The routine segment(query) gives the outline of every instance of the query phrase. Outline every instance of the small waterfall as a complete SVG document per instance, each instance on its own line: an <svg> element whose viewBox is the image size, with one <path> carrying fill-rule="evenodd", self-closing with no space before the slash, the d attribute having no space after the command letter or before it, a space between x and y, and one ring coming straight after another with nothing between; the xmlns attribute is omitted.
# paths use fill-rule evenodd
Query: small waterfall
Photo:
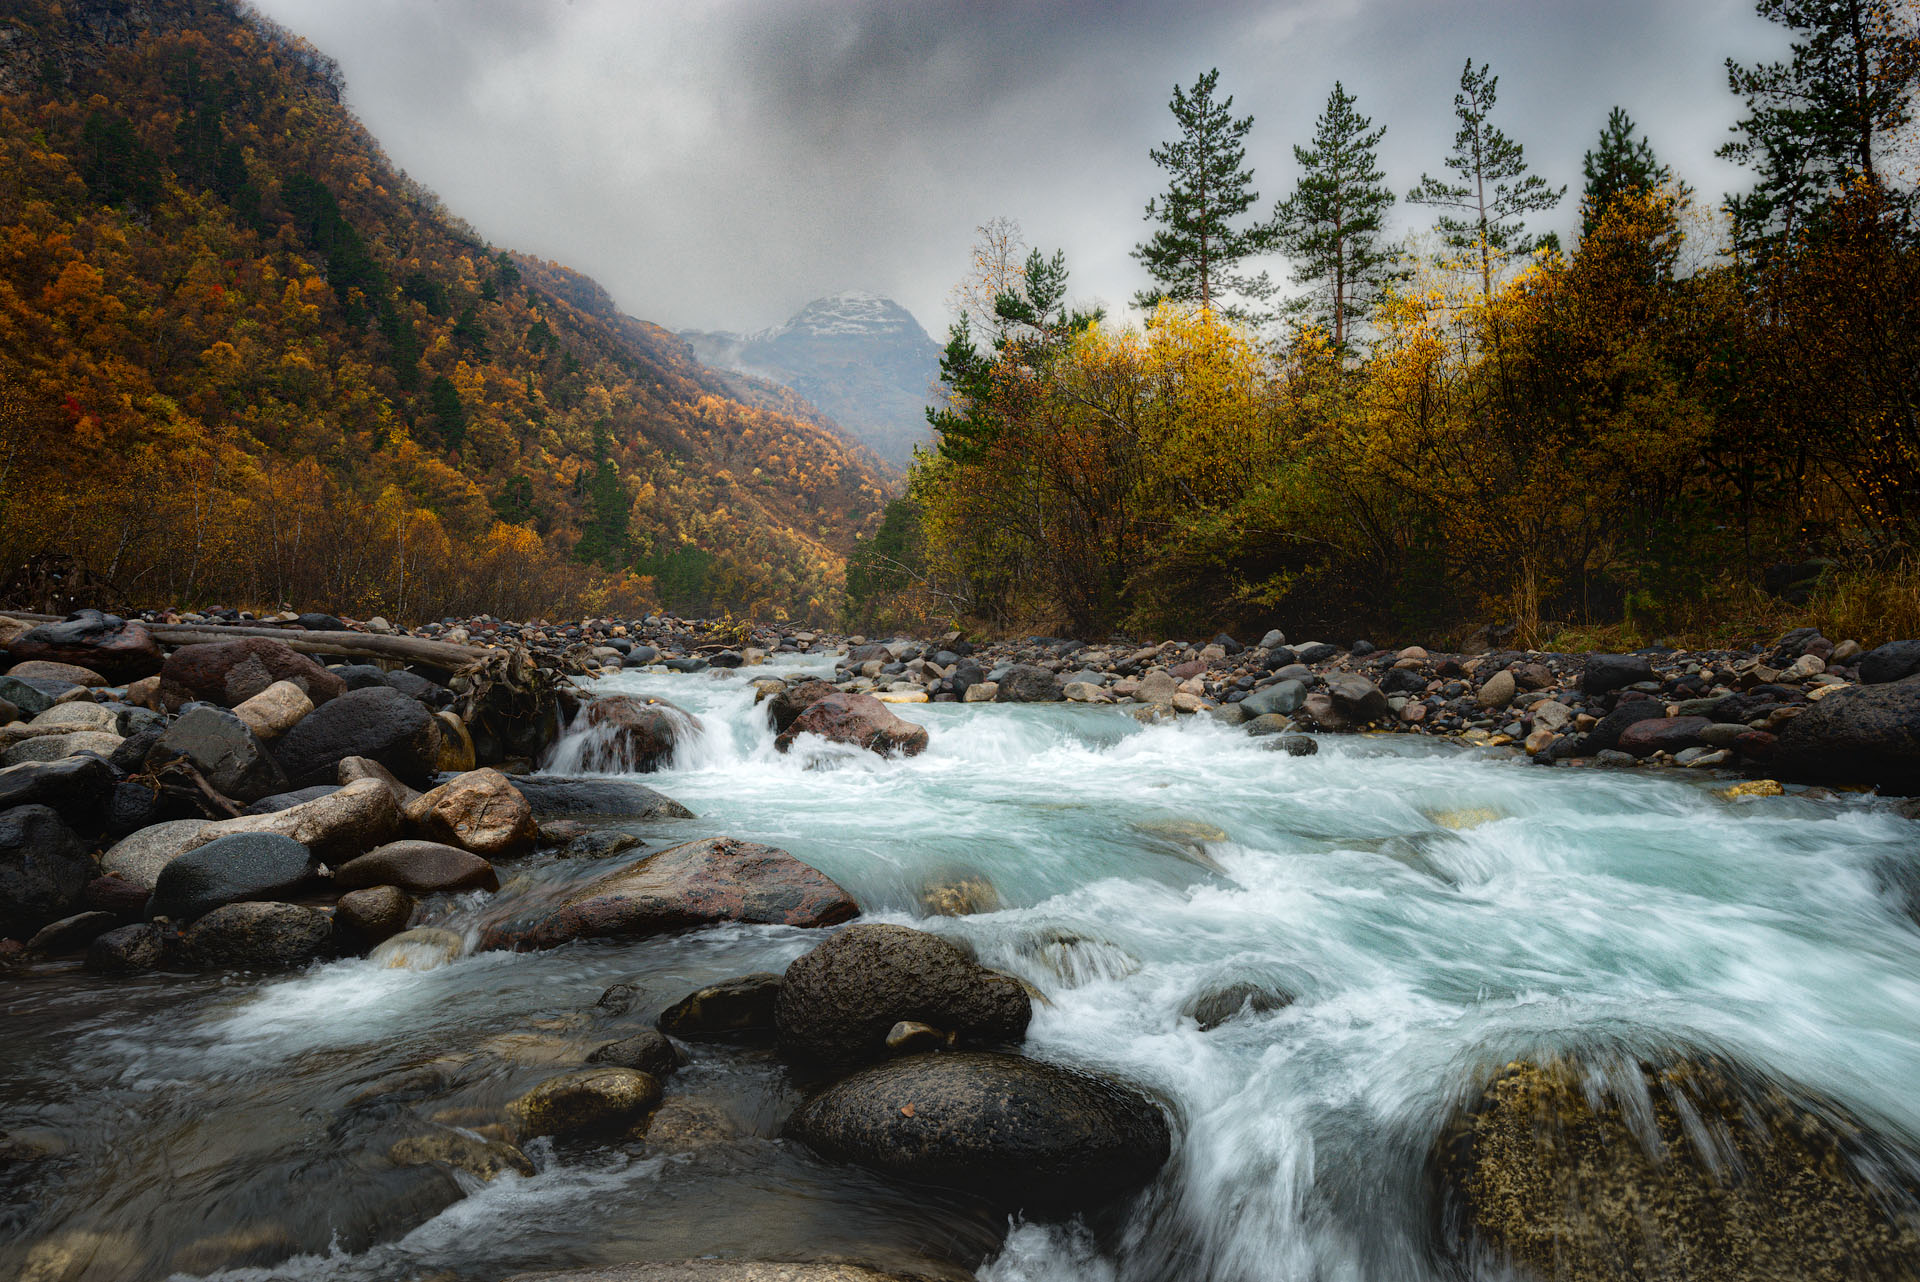
<svg viewBox="0 0 1920 1282"><path fill-rule="evenodd" d="M648 773L673 767L679 754L699 738L705 729L699 718L664 700L626 695L609 695L584 702L570 724L553 745L541 767L545 772L566 775Z"/></svg>

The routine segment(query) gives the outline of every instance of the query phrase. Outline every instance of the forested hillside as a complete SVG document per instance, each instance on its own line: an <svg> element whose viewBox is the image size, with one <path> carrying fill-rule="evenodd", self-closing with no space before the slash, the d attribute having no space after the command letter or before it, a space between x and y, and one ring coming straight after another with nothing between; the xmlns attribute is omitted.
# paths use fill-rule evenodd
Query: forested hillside
<svg viewBox="0 0 1920 1282"><path fill-rule="evenodd" d="M334 64L303 41L224 0L143 0L122 4L18 0L0 25L0 566L48 553L69 554L132 601L279 603L415 617L481 609L511 615L614 606L825 617L837 608L845 551L876 518L884 495L878 469L820 425L765 403L748 407L667 332L624 316L596 285L571 271L493 247L394 167L344 106Z"/></svg>

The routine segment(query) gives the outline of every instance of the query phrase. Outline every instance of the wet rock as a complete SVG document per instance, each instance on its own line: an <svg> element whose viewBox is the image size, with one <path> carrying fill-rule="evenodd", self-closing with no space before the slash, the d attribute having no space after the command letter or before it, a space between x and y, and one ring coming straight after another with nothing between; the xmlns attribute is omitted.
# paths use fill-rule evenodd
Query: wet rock
<svg viewBox="0 0 1920 1282"><path fill-rule="evenodd" d="M203 703L188 710L166 729L157 750L171 757L184 757L222 795L244 804L287 790L288 780L262 742L235 713Z"/></svg>
<svg viewBox="0 0 1920 1282"><path fill-rule="evenodd" d="M67 917L44 926L27 941L27 954L43 956L59 956L86 950L93 940L121 923L121 918L108 911L90 910Z"/></svg>
<svg viewBox="0 0 1920 1282"><path fill-rule="evenodd" d="M625 1132L659 1104L662 1092L659 1080L646 1073L618 1067L598 1067L549 1078L509 1104L506 1111L510 1126L517 1137L615 1135Z"/></svg>
<svg viewBox="0 0 1920 1282"><path fill-rule="evenodd" d="M571 838L558 853L559 857L571 859L597 859L608 858L640 847L645 844L637 837L627 832L611 830L586 832Z"/></svg>
<svg viewBox="0 0 1920 1282"><path fill-rule="evenodd" d="M453 931L431 927L416 927L396 934L381 942L368 953L368 961L385 968L427 971L448 964L466 953L465 937Z"/></svg>
<svg viewBox="0 0 1920 1282"><path fill-rule="evenodd" d="M616 983L605 989L595 1003L596 1009L594 1013L604 1016L617 1016L626 1014L641 994L641 990L631 983Z"/></svg>
<svg viewBox="0 0 1920 1282"><path fill-rule="evenodd" d="M315 705L309 695L293 681L279 680L234 707L234 714L263 742L274 740L283 735L313 710Z"/></svg>
<svg viewBox="0 0 1920 1282"><path fill-rule="evenodd" d="M472 889L499 890L498 876L492 864L475 854L445 844L420 840L404 840L387 843L336 868L333 884L346 890L388 886L420 894L446 893Z"/></svg>
<svg viewBox="0 0 1920 1282"><path fill-rule="evenodd" d="M1302 682L1285 680L1253 691L1239 705L1251 720L1270 715L1290 716L1301 708L1306 696L1306 690Z"/></svg>
<svg viewBox="0 0 1920 1282"><path fill-rule="evenodd" d="M441 732L429 711L422 704L389 687L350 691L319 706L275 743L274 754L294 786L334 782L342 759L359 756L379 763L402 781L416 786L429 781L438 761Z"/></svg>
<svg viewBox="0 0 1920 1282"><path fill-rule="evenodd" d="M327 912L286 903L243 902L224 905L198 919L182 936L182 947L187 958L195 965L207 968L277 969L303 965L317 958L330 945L333 923Z"/></svg>
<svg viewBox="0 0 1920 1282"><path fill-rule="evenodd" d="M1340 715L1354 722L1366 722L1385 717L1389 710L1385 694L1367 678L1349 674L1337 674L1327 678L1326 687L1336 710Z"/></svg>
<svg viewBox="0 0 1920 1282"><path fill-rule="evenodd" d="M1596 696L1606 694L1633 684L1657 679L1648 659L1641 655L1614 655L1594 653L1586 656L1579 686L1583 693Z"/></svg>
<svg viewBox="0 0 1920 1282"><path fill-rule="evenodd" d="M70 915L79 905L83 889L95 872L89 848L51 807L36 804L14 807L0 813L0 935L27 940L42 926Z"/></svg>
<svg viewBox="0 0 1920 1282"><path fill-rule="evenodd" d="M1773 755L1778 771L1803 778L1872 784L1903 793L1920 792L1920 681L1904 680L1896 683L1854 687L1827 696L1789 721L1778 732ZM1735 746L1751 755L1748 737L1740 737Z"/></svg>
<svg viewBox="0 0 1920 1282"><path fill-rule="evenodd" d="M350 891L340 897L336 909L335 922L338 930L369 945L377 944L404 930L416 906L412 897L399 887L391 885L380 885Z"/></svg>
<svg viewBox="0 0 1920 1282"><path fill-rule="evenodd" d="M1256 716L1244 723L1243 730L1249 737L1260 738L1277 735L1283 735L1295 729L1295 723L1287 716L1277 713L1268 713Z"/></svg>
<svg viewBox="0 0 1920 1282"><path fill-rule="evenodd" d="M649 1029L625 1038L599 1046L587 1056L587 1063L632 1069L663 1080L679 1069L685 1058L666 1036L658 1031Z"/></svg>
<svg viewBox="0 0 1920 1282"><path fill-rule="evenodd" d="M1804 1109L1773 1088L1748 1085L1714 1062L1614 1068L1601 1080L1572 1063L1511 1064L1445 1136L1437 1156L1452 1240L1467 1240L1544 1277L1596 1282L1635 1278L1684 1278L1699 1282L1745 1282L1749 1279L1829 1280L1909 1277L1920 1249L1913 1194L1896 1192L1875 1142L1826 1107Z"/></svg>
<svg viewBox="0 0 1920 1282"><path fill-rule="evenodd" d="M1866 684L1883 684L1901 681L1920 672L1920 640L1901 640L1887 643L1860 656L1857 663L1860 681Z"/></svg>
<svg viewBox="0 0 1920 1282"><path fill-rule="evenodd" d="M1268 750L1282 752L1290 756L1309 756L1317 754L1319 749L1317 740L1304 735L1285 734L1263 740L1262 747Z"/></svg>
<svg viewBox="0 0 1920 1282"><path fill-rule="evenodd" d="M1623 729L1615 745L1619 750L1643 758L1658 752L1677 753L1703 744L1702 732L1714 723L1703 717L1657 717L1637 721Z"/></svg>
<svg viewBox="0 0 1920 1282"><path fill-rule="evenodd" d="M710 1259L695 1259L675 1262L644 1262L515 1275L506 1282L924 1282L933 1277L945 1279L955 1277L952 1269L943 1268L929 1274L918 1269L911 1275L884 1273L853 1264L768 1262Z"/></svg>
<svg viewBox="0 0 1920 1282"><path fill-rule="evenodd" d="M784 686L767 700L767 710L776 735L783 733L804 710L819 699L837 692L836 687L824 680L810 679L791 686Z"/></svg>
<svg viewBox="0 0 1920 1282"><path fill-rule="evenodd" d="M854 916L858 907L844 890L821 873L777 848L728 838L710 838L672 847L582 886L556 906L521 915L490 927L485 934L485 948L550 948L575 939L598 938L631 939L726 921L811 927L837 924Z"/></svg>
<svg viewBox="0 0 1920 1282"><path fill-rule="evenodd" d="M538 835L531 805L503 774L490 768L465 773L427 792L405 808L405 818L419 832L433 840L453 845L490 860L520 855L532 850Z"/></svg>
<svg viewBox="0 0 1920 1282"><path fill-rule="evenodd" d="M95 757L74 757L51 762L32 762L0 769L0 812L24 805L41 805L55 809L69 826L81 831L98 832L116 781L112 767Z"/></svg>
<svg viewBox="0 0 1920 1282"><path fill-rule="evenodd" d="M657 1024L661 1032L685 1038L697 1038L774 1032L774 1013L782 982L780 974L755 973L702 988L673 1004L660 1015Z"/></svg>
<svg viewBox="0 0 1920 1282"><path fill-rule="evenodd" d="M1660 701L1651 699L1635 699L1622 702L1598 722L1580 743L1580 755L1596 755L1602 751L1617 750L1621 735L1631 726L1641 721L1665 718L1665 706Z"/></svg>
<svg viewBox="0 0 1920 1282"><path fill-rule="evenodd" d="M991 882L979 875L931 885L922 891L920 902L927 915L957 917L997 911L1004 906L1001 896Z"/></svg>
<svg viewBox="0 0 1920 1282"><path fill-rule="evenodd" d="M126 974L146 972L163 968L169 960L169 934L161 927L152 923L141 922L113 929L96 937L89 946L84 964L88 971L105 974Z"/></svg>
<svg viewBox="0 0 1920 1282"><path fill-rule="evenodd" d="M703 728L697 718L666 701L622 695L596 697L584 708L587 724L601 732L588 740L581 763L587 770L647 773L667 767L678 745Z"/></svg>
<svg viewBox="0 0 1920 1282"><path fill-rule="evenodd" d="M995 700L999 702L1022 703L1057 702L1065 697L1052 671L1032 665L1011 664L998 674Z"/></svg>
<svg viewBox="0 0 1920 1282"><path fill-rule="evenodd" d="M438 1163L470 1174L489 1182L509 1172L528 1177L536 1175L536 1168L520 1149L500 1141L484 1139L457 1131L448 1130L402 1139L389 1148L389 1158L396 1166L411 1166Z"/></svg>
<svg viewBox="0 0 1920 1282"><path fill-rule="evenodd" d="M342 680L312 659L271 638L249 637L181 647L170 655L161 669L158 695L162 705L172 710L197 699L233 708L261 694L277 682L286 681L298 687L317 708L346 692Z"/></svg>
<svg viewBox="0 0 1920 1282"><path fill-rule="evenodd" d="M829 1068L847 1068L884 1057L888 1031L901 1020L923 1022L956 1034L961 1043L975 1045L1019 1042L1032 1015L1030 999L1017 980L984 967L939 936L901 926L876 924L850 927L796 960L788 968L775 1010L781 1050L792 1058Z"/></svg>
<svg viewBox="0 0 1920 1282"><path fill-rule="evenodd" d="M278 899L296 890L313 876L318 868L308 848L283 835L272 833L240 833L221 837L175 858L160 870L147 910L149 918L167 917L177 922L189 922L225 904L242 901Z"/></svg>
<svg viewBox="0 0 1920 1282"><path fill-rule="evenodd" d="M638 782L610 779L546 777L516 779L516 787L532 806L536 817L577 816L658 820L692 818L694 814L679 803Z"/></svg>
<svg viewBox="0 0 1920 1282"><path fill-rule="evenodd" d="M1238 982L1198 994L1183 1006L1182 1014L1195 1020L1202 1032L1210 1031L1240 1016L1267 1013L1285 1008L1294 1002L1293 995L1273 986L1249 982Z"/></svg>
<svg viewBox="0 0 1920 1282"><path fill-rule="evenodd" d="M930 738L926 728L896 716L881 700L866 694L836 692L818 698L799 714L775 740L777 750L788 751L799 734L810 733L833 742L854 744L883 756L914 756L925 749Z"/></svg>
<svg viewBox="0 0 1920 1282"><path fill-rule="evenodd" d="M100 674L113 684L123 684L161 671L162 659L158 644L144 625L94 610L80 610L62 622L37 626L9 643L6 650L15 664L37 661L76 665Z"/></svg>
<svg viewBox="0 0 1920 1282"><path fill-rule="evenodd" d="M960 1189L1003 1206L1055 1213L1095 1206L1150 1181L1170 1155L1170 1132L1161 1108L1134 1088L1106 1077L1019 1057L981 1051L905 1056L862 1070L809 1100L791 1118L786 1131L829 1159L855 1162L897 1179Z"/></svg>

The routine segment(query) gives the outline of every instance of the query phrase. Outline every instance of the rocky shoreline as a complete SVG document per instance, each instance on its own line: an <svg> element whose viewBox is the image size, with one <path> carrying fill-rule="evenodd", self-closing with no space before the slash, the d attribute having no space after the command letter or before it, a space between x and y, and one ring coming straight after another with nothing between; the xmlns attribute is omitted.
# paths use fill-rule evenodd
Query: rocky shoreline
<svg viewBox="0 0 1920 1282"><path fill-rule="evenodd" d="M561 625L449 620L409 632L330 616L154 615L133 619L84 610L62 621L0 615L0 972L75 959L106 978L162 971L274 971L335 957L444 961L469 949L544 950L579 940L637 940L731 921L823 930L826 938L780 974L750 974L685 995L647 1029L627 1029L482 1118L392 1144L394 1166L437 1165L484 1181L532 1169L527 1142L651 1144L686 1042L716 1039L764 1047L807 1094L782 1131L825 1159L1044 1216L1105 1205L1150 1181L1170 1156L1175 1125L1165 1104L1127 1082L1019 1054L1037 993L933 933L857 920L861 906L829 877L776 847L715 835L658 849L596 821L692 820L686 808L631 779L533 777L567 724L590 731L591 769L657 770L700 723L666 701L587 691L569 680L633 668L683 673L756 668L775 655L833 657L833 678L766 676L752 682L782 752L807 734L889 756L923 752L929 732L892 711L911 702L1109 703L1146 722L1202 717L1292 754L1316 751L1315 733L1410 733L1553 766L1656 767L1726 772L1734 796L1825 786L1920 791L1920 641L1864 649L1802 630L1760 650L1574 655L1495 650L1472 655L1263 639L1093 645L1046 637L974 647L957 635L919 642L660 618ZM500 893L515 863L537 855L610 864L543 894ZM455 894L484 897L477 940L431 925L423 907ZM1220 994L1202 1030L1290 1000L1263 990ZM1549 1066L1515 1069L1581 1126L1599 1129ZM1463 1125L1504 1162L1497 1084ZM1470 1163L1455 1180L1469 1212L1511 1177ZM936 912L983 911L982 895L955 885ZM1476 1231L1517 1233L1494 1206ZM1871 1228L1849 1183L1831 1194ZM626 1010L616 985L595 1012ZM21 1156L0 1135L0 1163Z"/></svg>

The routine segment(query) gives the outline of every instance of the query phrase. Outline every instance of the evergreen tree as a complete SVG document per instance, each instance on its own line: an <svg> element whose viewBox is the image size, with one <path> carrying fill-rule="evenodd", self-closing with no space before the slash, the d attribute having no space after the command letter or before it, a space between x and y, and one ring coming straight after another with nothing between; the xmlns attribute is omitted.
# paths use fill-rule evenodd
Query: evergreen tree
<svg viewBox="0 0 1920 1282"><path fill-rule="evenodd" d="M1920 81L1920 25L1911 6L1894 0L1757 0L1758 14L1794 32L1795 38L1788 61L1746 66L1727 60L1730 88L1744 99L1750 114L1734 126L1735 137L1719 153L1759 171L1759 184L1750 194L1728 198L1738 241L1745 246L1790 233L1815 218L1832 196L1858 179L1885 191L1880 152L1913 118L1913 94Z"/></svg>
<svg viewBox="0 0 1920 1282"><path fill-rule="evenodd" d="M1295 145L1294 155L1304 171L1294 193L1276 207L1274 221L1280 246L1296 260L1295 283L1316 285L1321 306L1315 320L1326 327L1340 351L1348 349L1350 324L1367 316L1370 303L1390 277L1397 250L1383 242L1385 217L1395 198L1378 167L1377 148L1385 132L1355 110L1356 99L1337 82L1318 121L1311 149Z"/></svg>
<svg viewBox="0 0 1920 1282"><path fill-rule="evenodd" d="M457 388L448 377L442 375L435 378L429 388L429 403L442 444L446 449L456 449L463 441L466 429L466 417Z"/></svg>
<svg viewBox="0 0 1920 1282"><path fill-rule="evenodd" d="M1467 60L1453 106L1460 123L1452 154L1444 163L1460 180L1451 184L1424 174L1408 201L1455 212L1442 214L1436 225L1448 247L1470 253L1478 259L1485 297L1491 298L1494 254L1530 253L1541 242L1525 234L1525 215L1554 208L1565 193L1565 187L1555 190L1542 178L1529 172L1521 147L1488 121L1497 101L1498 80L1484 63L1477 69Z"/></svg>
<svg viewBox="0 0 1920 1282"><path fill-rule="evenodd" d="M1596 148L1585 153L1583 168L1585 183L1581 205L1583 238L1591 233L1608 207L1627 192L1652 193L1671 182L1671 169L1657 160L1649 140L1637 134L1635 124L1621 107L1616 106L1611 111Z"/></svg>
<svg viewBox="0 0 1920 1282"><path fill-rule="evenodd" d="M1245 139L1254 121L1251 115L1236 120L1231 114L1232 96L1216 99L1218 70L1202 74L1189 91L1175 85L1170 103L1180 136L1148 152L1151 159L1169 174L1168 191L1146 204L1145 219L1159 225L1151 239L1136 246L1132 256L1146 267L1156 286L1135 296L1136 305L1147 308L1163 300L1199 303L1203 309L1214 310L1226 295L1237 293L1257 300L1272 292L1265 275L1246 277L1235 271L1245 259L1270 247L1273 229L1267 224L1240 226L1235 224L1258 200L1251 169L1245 169ZM1221 307L1231 315L1239 315L1237 308Z"/></svg>

